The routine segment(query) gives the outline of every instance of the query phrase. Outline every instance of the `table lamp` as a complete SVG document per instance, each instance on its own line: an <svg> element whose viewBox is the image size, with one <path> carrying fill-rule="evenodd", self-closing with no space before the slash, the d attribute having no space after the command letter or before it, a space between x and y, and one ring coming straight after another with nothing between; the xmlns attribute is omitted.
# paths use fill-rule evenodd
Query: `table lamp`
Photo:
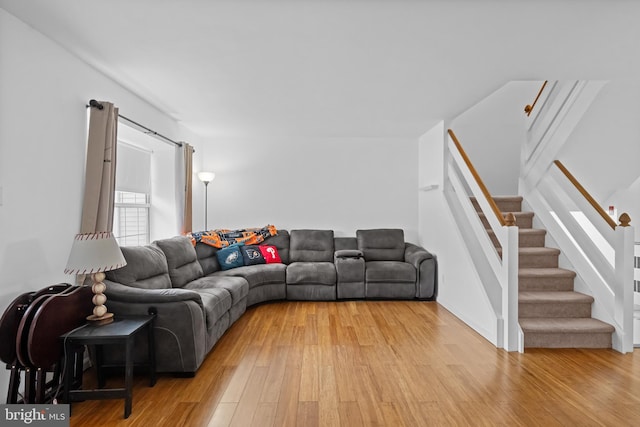
<svg viewBox="0 0 640 427"><path fill-rule="evenodd" d="M93 314L87 317L87 321L98 324L107 324L113 321L113 313L108 313L105 304L107 298L103 293L107 287L103 282L105 276L104 272L120 268L126 265L126 261L112 233L108 232L98 232L94 233L76 234L65 270L65 274L91 274L93 296L92 301L94 305Z"/></svg>

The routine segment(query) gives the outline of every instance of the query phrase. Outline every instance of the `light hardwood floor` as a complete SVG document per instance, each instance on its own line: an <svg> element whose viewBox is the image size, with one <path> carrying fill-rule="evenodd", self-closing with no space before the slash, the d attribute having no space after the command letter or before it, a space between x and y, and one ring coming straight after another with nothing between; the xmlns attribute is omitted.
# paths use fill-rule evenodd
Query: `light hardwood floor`
<svg viewBox="0 0 640 427"><path fill-rule="evenodd" d="M468 425L615 426L640 425L640 349L626 356L611 350L528 350L523 355L497 349L435 302L393 301L350 301L346 302L293 302L271 303L250 308L219 341L194 378L177 378L162 374L154 388L148 388L145 376L136 377L133 410L129 419L123 420L123 400L74 402L70 426L395 426Z"/></svg>

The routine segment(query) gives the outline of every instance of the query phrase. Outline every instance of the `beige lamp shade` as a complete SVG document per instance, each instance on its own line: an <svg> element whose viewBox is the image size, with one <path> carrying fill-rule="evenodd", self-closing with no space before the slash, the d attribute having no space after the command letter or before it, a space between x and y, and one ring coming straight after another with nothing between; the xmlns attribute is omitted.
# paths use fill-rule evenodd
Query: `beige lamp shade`
<svg viewBox="0 0 640 427"><path fill-rule="evenodd" d="M120 268L126 265L126 261L112 233L108 232L97 232L95 233L77 234L74 240L70 255L64 272L67 274L90 274L108 271Z"/></svg>

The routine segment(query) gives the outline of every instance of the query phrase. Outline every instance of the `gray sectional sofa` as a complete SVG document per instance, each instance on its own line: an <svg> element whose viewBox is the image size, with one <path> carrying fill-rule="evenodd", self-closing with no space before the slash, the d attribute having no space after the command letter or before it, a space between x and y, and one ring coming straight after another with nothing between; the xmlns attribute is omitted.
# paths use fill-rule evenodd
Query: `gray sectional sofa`
<svg viewBox="0 0 640 427"><path fill-rule="evenodd" d="M202 243L193 244L188 237L180 236L156 241L147 247L121 247L127 263L126 267L106 273L108 307L116 316L156 313L155 330L157 372L194 374L222 334L252 305L273 300L406 299L435 300L437 293L437 258L422 247L405 242L402 229L357 230L356 237L334 237L333 230L279 230L277 235L268 238L260 245L274 245L282 262L252 265L222 270L217 255L218 249ZM136 353L146 354L146 343L136 341ZM120 359L119 349L114 349L106 359Z"/></svg>

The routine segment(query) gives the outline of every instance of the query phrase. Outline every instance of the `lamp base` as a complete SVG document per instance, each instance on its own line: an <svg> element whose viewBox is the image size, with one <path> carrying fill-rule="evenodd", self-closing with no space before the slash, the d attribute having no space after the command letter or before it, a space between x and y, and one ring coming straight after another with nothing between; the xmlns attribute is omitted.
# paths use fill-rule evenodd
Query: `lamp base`
<svg viewBox="0 0 640 427"><path fill-rule="evenodd" d="M97 326L101 325L105 325L110 323L113 322L114 318L114 314L112 313L107 313L102 316L99 317L93 314L89 316L86 317L86 320L93 325Z"/></svg>

